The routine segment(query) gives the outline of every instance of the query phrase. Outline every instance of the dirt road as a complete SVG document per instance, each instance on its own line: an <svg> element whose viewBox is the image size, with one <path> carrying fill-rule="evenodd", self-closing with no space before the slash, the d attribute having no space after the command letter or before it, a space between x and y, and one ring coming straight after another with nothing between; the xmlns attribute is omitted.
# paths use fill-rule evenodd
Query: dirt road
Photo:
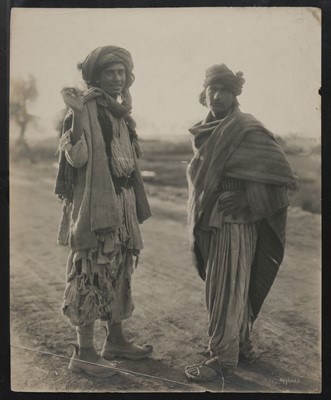
<svg viewBox="0 0 331 400"><path fill-rule="evenodd" d="M262 392L320 392L320 220L319 216L293 209L290 213L286 256L276 281L254 327L253 339L258 346L267 351L254 365L240 364L236 377L228 381L195 385L188 381L183 373L184 365L205 359L201 354L207 341L207 318L204 304L203 283L196 274L191 264L185 224L185 204L161 200L157 196L150 197L153 217L141 226L145 247L133 279L133 291L136 307L133 317L124 324L129 338L139 343L151 343L155 348L152 359L141 361L119 361L118 366L122 373L110 379L94 379L68 371L67 366L71 349L66 347L69 342L75 342L75 330L61 313L62 294L64 286L67 249L56 245L56 237L61 205L53 194L54 170L48 165L11 167L11 260L10 275L11 313L11 375L12 389L16 391L125 392L189 391ZM103 323L96 323L96 345L101 348L104 338Z"/></svg>

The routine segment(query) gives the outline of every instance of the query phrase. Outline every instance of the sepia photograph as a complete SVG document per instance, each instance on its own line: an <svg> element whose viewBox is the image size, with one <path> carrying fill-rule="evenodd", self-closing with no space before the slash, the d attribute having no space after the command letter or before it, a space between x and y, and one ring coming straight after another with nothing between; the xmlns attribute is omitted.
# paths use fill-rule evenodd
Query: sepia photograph
<svg viewBox="0 0 331 400"><path fill-rule="evenodd" d="M10 214L10 379L12 392L140 393L145 392L314 393L322 391L321 320L321 10L313 7L196 7L156 8L13 8L10 20L10 96L9 100Z"/></svg>

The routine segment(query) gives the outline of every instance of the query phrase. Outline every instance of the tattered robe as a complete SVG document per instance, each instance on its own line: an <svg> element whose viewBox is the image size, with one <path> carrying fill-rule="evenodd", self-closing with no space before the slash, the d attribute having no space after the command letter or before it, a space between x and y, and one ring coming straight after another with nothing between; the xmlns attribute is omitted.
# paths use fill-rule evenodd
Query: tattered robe
<svg viewBox="0 0 331 400"><path fill-rule="evenodd" d="M139 169L136 152L129 139L128 128L123 118L110 117L114 132L114 138L112 143L113 169L119 178L132 174L134 182L132 187L123 189L120 195L116 193L109 167L109 163L102 131L98 117L97 101L94 99L86 103L82 117L83 133L79 141L65 152L66 161L75 169L76 174L73 186L73 194L72 199L64 201L58 236L58 243L67 246L71 249L67 265L67 284L64 296L63 312L75 326L88 324L99 318L116 322L129 317L133 309L130 288L130 281L134 256L138 255L143 246L138 225L151 216L150 210ZM58 176L57 184L61 182Z"/></svg>

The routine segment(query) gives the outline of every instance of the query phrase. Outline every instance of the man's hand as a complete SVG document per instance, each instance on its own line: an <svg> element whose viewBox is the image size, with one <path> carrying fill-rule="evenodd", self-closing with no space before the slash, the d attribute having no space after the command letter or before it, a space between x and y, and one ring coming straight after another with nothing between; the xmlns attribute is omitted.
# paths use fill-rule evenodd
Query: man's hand
<svg viewBox="0 0 331 400"><path fill-rule="evenodd" d="M225 216L230 215L231 215L234 220L236 220L241 212L247 209L248 208L248 204L247 199L245 192L241 191L237 191L239 192L234 192L234 194L233 195L221 200L219 200L218 205L218 209L219 211L223 211Z"/></svg>
<svg viewBox="0 0 331 400"><path fill-rule="evenodd" d="M73 111L78 113L82 112L82 111L84 107L84 102L81 91L80 93L76 88L66 88L62 89L61 94L66 105L72 109Z"/></svg>
<svg viewBox="0 0 331 400"><path fill-rule="evenodd" d="M99 88L94 87L92 88L91 88L85 92L83 98L85 103L97 97L104 96L104 91Z"/></svg>

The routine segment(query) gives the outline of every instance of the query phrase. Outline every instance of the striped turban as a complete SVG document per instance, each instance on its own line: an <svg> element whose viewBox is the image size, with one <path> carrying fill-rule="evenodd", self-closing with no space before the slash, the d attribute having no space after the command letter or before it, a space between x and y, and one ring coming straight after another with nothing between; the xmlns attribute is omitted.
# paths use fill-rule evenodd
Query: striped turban
<svg viewBox="0 0 331 400"><path fill-rule="evenodd" d="M125 87L128 88L131 86L134 80L133 69L133 61L130 53L126 50L120 47L110 45L97 48L90 53L83 62L78 64L78 69L82 71L82 76L85 81L88 85L95 86L96 84L95 80L104 67L112 63L121 63L124 65L126 73L126 82Z"/></svg>
<svg viewBox="0 0 331 400"><path fill-rule="evenodd" d="M236 96L240 95L242 91L243 84L246 83L242 72L237 72L235 75L224 63L219 65L214 65L207 69L205 79L203 86L206 89L210 85L217 82L222 84Z"/></svg>

